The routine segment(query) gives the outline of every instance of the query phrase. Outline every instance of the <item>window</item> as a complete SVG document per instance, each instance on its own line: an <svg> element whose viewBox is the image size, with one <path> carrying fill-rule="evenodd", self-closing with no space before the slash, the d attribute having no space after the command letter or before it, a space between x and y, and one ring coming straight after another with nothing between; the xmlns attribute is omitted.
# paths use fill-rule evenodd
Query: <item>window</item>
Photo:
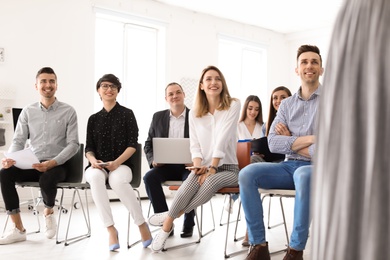
<svg viewBox="0 0 390 260"><path fill-rule="evenodd" d="M139 134L138 143L144 143L146 139L152 116L161 106L161 100L164 101L164 92L161 86L165 86L165 62L164 51L158 50L165 50L165 27L155 22L123 14L105 10L97 9L96 16L95 47L95 83L103 75L109 73L115 74L120 80L122 84L122 88L118 96L117 100L120 104L133 110L136 117L139 129ZM99 111L103 106L95 90L95 112Z"/></svg>
<svg viewBox="0 0 390 260"><path fill-rule="evenodd" d="M267 49L263 45L243 40L222 35L219 35L218 43L219 47L218 64L226 79L230 94L233 97L239 98L242 105L243 105L248 95L257 95L260 99L262 103L263 119L267 118L268 112L269 99L267 91Z"/></svg>

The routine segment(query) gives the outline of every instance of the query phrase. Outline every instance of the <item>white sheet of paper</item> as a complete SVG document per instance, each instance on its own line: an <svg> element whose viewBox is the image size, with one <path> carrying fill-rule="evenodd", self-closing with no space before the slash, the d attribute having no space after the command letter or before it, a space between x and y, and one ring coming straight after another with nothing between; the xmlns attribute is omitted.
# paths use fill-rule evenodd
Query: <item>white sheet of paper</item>
<svg viewBox="0 0 390 260"><path fill-rule="evenodd" d="M13 159L16 163L15 166L21 169L32 169L32 165L36 163L39 163L39 161L35 154L32 152L31 148L26 148L26 149L14 152L8 153L6 152L4 153L5 157Z"/></svg>

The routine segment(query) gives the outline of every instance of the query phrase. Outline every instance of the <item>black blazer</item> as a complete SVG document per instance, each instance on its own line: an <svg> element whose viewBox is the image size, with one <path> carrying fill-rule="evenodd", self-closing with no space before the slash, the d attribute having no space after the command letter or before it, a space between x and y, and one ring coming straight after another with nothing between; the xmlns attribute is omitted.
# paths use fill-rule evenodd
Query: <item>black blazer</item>
<svg viewBox="0 0 390 260"><path fill-rule="evenodd" d="M147 140L145 141L144 150L148 163L150 168L153 168L152 164L153 160L153 144L152 139L155 137L168 137L169 133L169 126L170 118L169 120L170 111L168 108L167 110L157 111L153 116L151 124L149 130ZM188 124L189 116L189 109L186 107L185 125L184 130L184 137L189 139L189 122Z"/></svg>

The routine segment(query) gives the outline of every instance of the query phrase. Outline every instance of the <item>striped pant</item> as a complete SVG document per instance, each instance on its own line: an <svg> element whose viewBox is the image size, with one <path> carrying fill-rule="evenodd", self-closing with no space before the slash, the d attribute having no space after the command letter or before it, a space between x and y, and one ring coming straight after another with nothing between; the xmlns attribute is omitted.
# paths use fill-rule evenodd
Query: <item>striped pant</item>
<svg viewBox="0 0 390 260"><path fill-rule="evenodd" d="M238 174L239 170L238 165L231 164L227 164L219 167L217 173L209 176L201 186L198 182L198 176L191 172L188 177L183 183L178 190L174 198L168 214L170 217L175 218L179 217L180 212L187 213L201 205L209 201L216 192L223 187L238 186Z"/></svg>

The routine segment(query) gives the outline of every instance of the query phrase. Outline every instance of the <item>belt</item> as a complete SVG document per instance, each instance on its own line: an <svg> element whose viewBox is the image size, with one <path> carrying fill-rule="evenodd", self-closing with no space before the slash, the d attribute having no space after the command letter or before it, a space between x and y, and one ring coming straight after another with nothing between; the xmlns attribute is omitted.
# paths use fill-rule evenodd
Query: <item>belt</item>
<svg viewBox="0 0 390 260"><path fill-rule="evenodd" d="M297 158L287 158L287 161L298 161L311 162L311 161L304 160Z"/></svg>

